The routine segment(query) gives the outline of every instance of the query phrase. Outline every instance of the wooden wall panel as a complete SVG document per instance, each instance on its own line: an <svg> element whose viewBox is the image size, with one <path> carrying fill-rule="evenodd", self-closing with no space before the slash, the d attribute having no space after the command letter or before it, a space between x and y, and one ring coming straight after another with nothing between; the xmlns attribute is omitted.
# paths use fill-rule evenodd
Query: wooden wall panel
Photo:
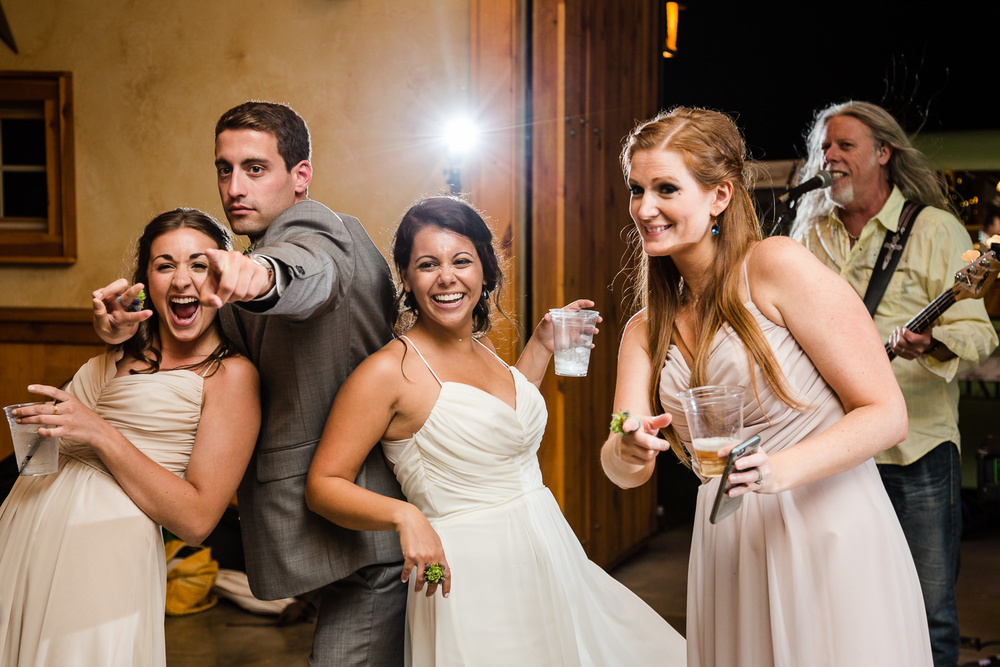
<svg viewBox="0 0 1000 667"><path fill-rule="evenodd" d="M549 377L543 386L551 417L543 449L543 470L560 469L563 485L553 489L592 559L605 566L615 563L639 546L655 529L655 482L636 490L620 491L603 476L598 451L607 435L615 384L617 347L627 315L621 270L627 250L623 239L631 225L628 215L628 194L617 162L622 137L640 120L656 113L658 4L642 0L611 2L537 0L533 6L532 134L531 265L532 309L535 321L550 307L582 297L592 298L605 319L587 379Z"/></svg>
<svg viewBox="0 0 1000 667"><path fill-rule="evenodd" d="M471 73L474 104L482 131L477 152L478 158L466 164L469 201L487 215L508 263L503 308L511 321L499 320L490 337L500 355L509 363L514 363L534 323L526 320L524 275L526 264L524 239L526 195L525 100L527 93L524 34L526 22L522 3L509 0L473 0L470 5L472 54Z"/></svg>
<svg viewBox="0 0 1000 667"><path fill-rule="evenodd" d="M0 406L39 400L39 396L27 392L28 384L38 383L59 386L70 378L86 360L104 351L105 347L93 332L90 309L34 309L0 308ZM13 449L8 429L5 422L0 429L0 460L10 455Z"/></svg>

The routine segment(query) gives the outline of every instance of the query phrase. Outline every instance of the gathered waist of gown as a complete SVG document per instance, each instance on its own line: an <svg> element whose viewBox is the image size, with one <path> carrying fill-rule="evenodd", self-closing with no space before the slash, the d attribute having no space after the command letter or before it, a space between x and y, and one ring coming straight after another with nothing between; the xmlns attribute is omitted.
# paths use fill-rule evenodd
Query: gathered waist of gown
<svg viewBox="0 0 1000 667"><path fill-rule="evenodd" d="M480 513L504 509L513 504L523 501L536 494L547 494L554 499L549 488L544 485L528 489L493 503L473 505L465 508L434 516L427 516L428 521L433 525L446 523L453 519L468 517Z"/></svg>
<svg viewBox="0 0 1000 667"><path fill-rule="evenodd" d="M64 457L78 462L114 479L114 477L100 459L98 455L92 449L88 448L66 449L64 448L60 450L60 455Z"/></svg>

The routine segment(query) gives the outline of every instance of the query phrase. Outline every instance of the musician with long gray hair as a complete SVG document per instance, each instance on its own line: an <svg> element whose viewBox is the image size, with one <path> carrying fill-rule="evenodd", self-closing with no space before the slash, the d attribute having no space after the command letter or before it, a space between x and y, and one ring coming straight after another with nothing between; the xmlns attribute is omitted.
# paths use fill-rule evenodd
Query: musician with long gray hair
<svg viewBox="0 0 1000 667"><path fill-rule="evenodd" d="M961 520L957 373L982 364L999 343L981 299L963 299L942 311L928 310L926 328L905 326L955 283L955 273L968 263L961 256L973 247L971 236L950 209L943 178L913 145L897 121L884 108L865 102L852 101L828 106L818 112L808 136L808 158L796 177L800 183L824 169L833 175L832 186L803 195L791 234L844 279L864 298L878 330L896 359L891 364L906 401L909 418L908 439L876 456L876 462L911 549L921 583L936 667L958 663L960 637L954 584L958 575Z"/></svg>

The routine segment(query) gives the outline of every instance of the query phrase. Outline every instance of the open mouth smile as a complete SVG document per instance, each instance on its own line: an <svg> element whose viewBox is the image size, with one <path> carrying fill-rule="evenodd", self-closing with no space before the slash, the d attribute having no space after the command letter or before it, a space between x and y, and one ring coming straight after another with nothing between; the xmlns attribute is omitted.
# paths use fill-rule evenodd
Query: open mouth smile
<svg viewBox="0 0 1000 667"><path fill-rule="evenodd" d="M192 324L196 316L200 306L197 298L192 296L172 297L169 305L174 321L181 326Z"/></svg>
<svg viewBox="0 0 1000 667"><path fill-rule="evenodd" d="M463 300L465 295L462 293L449 293L445 294L432 295L432 299L434 302L444 306L454 306L459 304Z"/></svg>

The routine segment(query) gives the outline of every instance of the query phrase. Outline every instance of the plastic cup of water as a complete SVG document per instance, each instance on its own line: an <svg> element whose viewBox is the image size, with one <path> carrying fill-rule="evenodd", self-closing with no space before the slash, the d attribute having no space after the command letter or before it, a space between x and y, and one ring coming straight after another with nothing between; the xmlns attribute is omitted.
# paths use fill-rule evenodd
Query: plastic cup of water
<svg viewBox="0 0 1000 667"><path fill-rule="evenodd" d="M555 369L557 375L569 377L583 377L587 375L594 329L599 315L599 311L589 310L579 310L553 309L550 312L553 324Z"/></svg>
<svg viewBox="0 0 1000 667"><path fill-rule="evenodd" d="M18 408L43 404L40 402L11 405L3 408L6 415L12 438L19 475L29 476L44 475L57 472L58 466L59 438L38 435L39 424L18 424L12 411Z"/></svg>

